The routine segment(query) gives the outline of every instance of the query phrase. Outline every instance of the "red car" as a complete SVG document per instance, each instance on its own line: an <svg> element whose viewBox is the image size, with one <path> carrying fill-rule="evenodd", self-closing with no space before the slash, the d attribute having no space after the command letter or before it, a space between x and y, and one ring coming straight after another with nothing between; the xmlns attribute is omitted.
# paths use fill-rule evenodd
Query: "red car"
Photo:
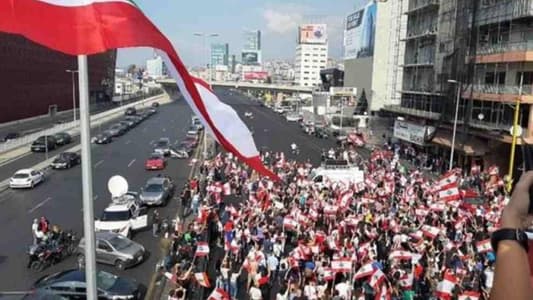
<svg viewBox="0 0 533 300"><path fill-rule="evenodd" d="M145 165L145 169L148 170L159 170L164 169L166 165L166 161L163 155L157 153L153 153L146 161Z"/></svg>

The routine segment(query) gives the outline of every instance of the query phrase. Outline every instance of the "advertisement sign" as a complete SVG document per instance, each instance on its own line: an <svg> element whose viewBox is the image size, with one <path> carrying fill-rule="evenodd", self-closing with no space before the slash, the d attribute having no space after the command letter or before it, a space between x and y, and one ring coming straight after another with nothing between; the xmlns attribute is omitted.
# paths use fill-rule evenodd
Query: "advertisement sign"
<svg viewBox="0 0 533 300"><path fill-rule="evenodd" d="M268 72L264 71L258 71L254 72L244 72L243 76L244 80L266 80L268 77Z"/></svg>
<svg viewBox="0 0 533 300"><path fill-rule="evenodd" d="M431 136L435 131L435 127L431 126L424 126L416 124L410 123L404 121L396 120L394 125L393 136L396 138L410 142L419 145L423 146L427 142L427 138Z"/></svg>
<svg viewBox="0 0 533 300"><path fill-rule="evenodd" d="M377 10L377 4L374 0L370 0L364 8L347 16L346 21L346 25L344 33L344 58L347 59L370 57L374 54L375 35Z"/></svg>
<svg viewBox="0 0 533 300"><path fill-rule="evenodd" d="M254 65L259 64L259 52L257 51L253 51L249 50L251 51L243 51L242 54L242 63L245 65Z"/></svg>
<svg viewBox="0 0 533 300"><path fill-rule="evenodd" d="M306 24L299 27L298 43L302 44L326 44L327 40L326 24Z"/></svg>
<svg viewBox="0 0 533 300"><path fill-rule="evenodd" d="M330 92L329 90L330 95L335 96L345 96L349 97L350 96L354 96L354 98L357 94L357 88L353 87L330 87Z"/></svg>

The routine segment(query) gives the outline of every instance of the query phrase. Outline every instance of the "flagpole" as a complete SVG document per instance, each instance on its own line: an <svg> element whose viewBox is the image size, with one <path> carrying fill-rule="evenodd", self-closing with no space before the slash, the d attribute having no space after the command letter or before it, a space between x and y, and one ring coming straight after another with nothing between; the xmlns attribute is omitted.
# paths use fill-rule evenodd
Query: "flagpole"
<svg viewBox="0 0 533 300"><path fill-rule="evenodd" d="M95 246L94 219L93 204L92 175L92 169L90 143L90 126L89 103L88 74L87 55L78 55L79 104L80 116L80 132L81 154L82 184L83 206L83 217L84 231L85 249L84 253L85 257L85 270L87 299L92 300L97 300L96 277Z"/></svg>

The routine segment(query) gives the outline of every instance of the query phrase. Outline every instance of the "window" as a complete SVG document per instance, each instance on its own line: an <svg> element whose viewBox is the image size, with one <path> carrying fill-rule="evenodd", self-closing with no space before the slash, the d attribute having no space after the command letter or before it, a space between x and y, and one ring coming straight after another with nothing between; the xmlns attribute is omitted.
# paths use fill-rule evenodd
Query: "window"
<svg viewBox="0 0 533 300"><path fill-rule="evenodd" d="M304 74L309 74L309 71L304 71Z"/></svg>
<svg viewBox="0 0 533 300"><path fill-rule="evenodd" d="M522 84L525 85L529 85L533 84L533 71L525 71L527 72L517 72L516 77L516 81L515 83L518 87L520 84L521 78L523 73L523 80Z"/></svg>
<svg viewBox="0 0 533 300"><path fill-rule="evenodd" d="M485 84L497 84L501 85L505 84L506 73L504 72L489 72L485 73Z"/></svg>
<svg viewBox="0 0 533 300"><path fill-rule="evenodd" d="M110 246L107 243L107 242L99 240L98 242L97 240L97 248L100 250L106 251L110 251L112 250Z"/></svg>

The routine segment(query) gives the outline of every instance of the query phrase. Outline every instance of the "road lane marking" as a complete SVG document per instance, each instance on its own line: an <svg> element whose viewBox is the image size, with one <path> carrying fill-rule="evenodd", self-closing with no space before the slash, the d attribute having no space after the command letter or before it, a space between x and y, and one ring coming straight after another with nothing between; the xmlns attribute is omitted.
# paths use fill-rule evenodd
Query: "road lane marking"
<svg viewBox="0 0 533 300"><path fill-rule="evenodd" d="M105 161L101 160L96 163L94 165L95 168L102 164L102 163Z"/></svg>
<svg viewBox="0 0 533 300"><path fill-rule="evenodd" d="M162 131L165 132L166 132L166 128L163 128Z"/></svg>
<svg viewBox="0 0 533 300"><path fill-rule="evenodd" d="M133 159L133 161L132 159L128 165L128 167L132 167L131 166L136 160L137 159Z"/></svg>
<svg viewBox="0 0 533 300"><path fill-rule="evenodd" d="M127 145L131 143L131 140L129 140L124 143Z"/></svg>
<svg viewBox="0 0 533 300"><path fill-rule="evenodd" d="M47 198L36 205L36 206L29 210L28 211L29 214L33 213L34 211L41 207L53 198L49 197Z"/></svg>

